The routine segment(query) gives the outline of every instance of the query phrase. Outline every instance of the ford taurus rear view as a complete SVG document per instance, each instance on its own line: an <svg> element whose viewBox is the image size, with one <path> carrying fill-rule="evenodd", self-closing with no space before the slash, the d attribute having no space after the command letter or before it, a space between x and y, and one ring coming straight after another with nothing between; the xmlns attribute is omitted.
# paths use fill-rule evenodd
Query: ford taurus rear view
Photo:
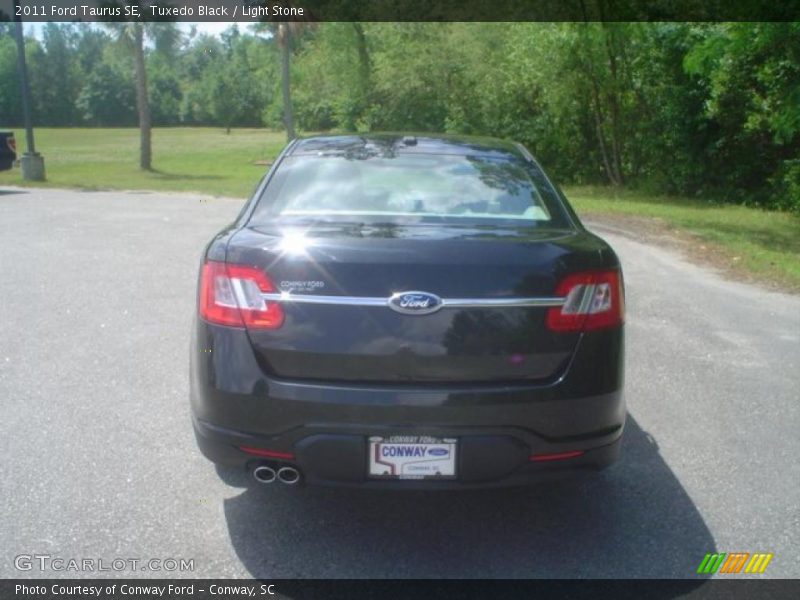
<svg viewBox="0 0 800 600"><path fill-rule="evenodd" d="M523 146L494 139L422 135L315 136L290 143L279 156L235 222L216 235L205 250L201 264L191 354L191 403L196 437L203 454L216 463L248 470L258 482L280 485L301 483L406 489L458 489L522 484L565 473L593 472L613 463L618 454L626 413L622 394L624 290L620 263L610 246L584 228L563 196Z"/></svg>

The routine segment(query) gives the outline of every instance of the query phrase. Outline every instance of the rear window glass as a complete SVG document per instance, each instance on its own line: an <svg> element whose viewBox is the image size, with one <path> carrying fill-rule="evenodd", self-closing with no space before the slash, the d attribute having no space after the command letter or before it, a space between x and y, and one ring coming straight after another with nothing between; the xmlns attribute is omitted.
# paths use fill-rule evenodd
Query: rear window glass
<svg viewBox="0 0 800 600"><path fill-rule="evenodd" d="M286 219L355 220L369 222L414 222L491 223L507 221L558 228L569 227L559 200L540 172L532 165L517 159L480 156L417 154L384 155L304 155L288 157L282 162L258 203L251 222L258 224L267 220Z"/></svg>

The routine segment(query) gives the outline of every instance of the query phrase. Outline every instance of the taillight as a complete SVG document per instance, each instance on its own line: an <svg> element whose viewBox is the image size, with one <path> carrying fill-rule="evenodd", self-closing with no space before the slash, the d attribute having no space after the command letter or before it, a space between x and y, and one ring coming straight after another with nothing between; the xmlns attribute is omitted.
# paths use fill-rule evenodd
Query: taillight
<svg viewBox="0 0 800 600"><path fill-rule="evenodd" d="M548 309L546 322L549 329L558 332L573 332L594 330L616 326L623 323L624 315L624 294L622 278L620 272L615 270L574 273L567 276L558 283L555 292L556 296L565 297L565 303L561 306Z"/></svg>
<svg viewBox="0 0 800 600"><path fill-rule="evenodd" d="M15 138L12 136L7 138L7 144L11 151L15 153L16 153L16 143Z"/></svg>
<svg viewBox="0 0 800 600"><path fill-rule="evenodd" d="M283 310L279 303L265 301L262 294L276 291L274 285L263 272L256 268L248 266L228 264L215 261L207 261L202 268L200 284L199 313L201 318L210 323L235 327L245 327L251 329L275 329L282 325L284 317Z"/></svg>

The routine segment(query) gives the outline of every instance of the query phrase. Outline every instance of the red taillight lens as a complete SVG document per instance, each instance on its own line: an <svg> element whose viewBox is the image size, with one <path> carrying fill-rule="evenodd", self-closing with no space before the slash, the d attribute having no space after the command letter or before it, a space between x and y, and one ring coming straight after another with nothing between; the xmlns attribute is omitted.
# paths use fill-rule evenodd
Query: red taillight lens
<svg viewBox="0 0 800 600"><path fill-rule="evenodd" d="M13 136L7 138L7 144L10 149L12 152L16 152L16 141L14 137Z"/></svg>
<svg viewBox="0 0 800 600"><path fill-rule="evenodd" d="M620 272L615 270L576 273L569 275L559 282L555 290L556 296L565 297L564 305L548 309L546 320L547 326L550 330L558 332L572 332L593 330L617 326L623 323L624 315L624 294L622 278Z"/></svg>
<svg viewBox="0 0 800 600"><path fill-rule="evenodd" d="M202 268L200 285L199 310L200 317L210 323L235 327L245 327L251 329L274 329L281 326L284 318L283 311L279 303L265 301L261 294L275 291L273 284L265 274L257 268L240 265L230 265L215 261L207 261Z"/></svg>

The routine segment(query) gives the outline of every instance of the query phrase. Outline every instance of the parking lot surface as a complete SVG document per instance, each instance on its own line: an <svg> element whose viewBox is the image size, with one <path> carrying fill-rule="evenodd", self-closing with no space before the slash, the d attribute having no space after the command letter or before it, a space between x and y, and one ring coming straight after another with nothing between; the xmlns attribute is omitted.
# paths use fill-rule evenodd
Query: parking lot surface
<svg viewBox="0 0 800 600"><path fill-rule="evenodd" d="M800 298L726 280L666 249L600 230L621 256L627 284L627 398L629 414L621 462L597 477L520 489L456 493L404 493L269 486L248 487L245 474L218 471L196 451L188 414L188 354L197 269L203 244L238 212L242 201L176 194L0 189L0 475L1 577L104 576L248 577L428 577L457 578L692 577L706 552L773 552L765 577L800 577L800 435ZM192 559L194 571L72 572L15 568L19 554L84 559Z"/></svg>

